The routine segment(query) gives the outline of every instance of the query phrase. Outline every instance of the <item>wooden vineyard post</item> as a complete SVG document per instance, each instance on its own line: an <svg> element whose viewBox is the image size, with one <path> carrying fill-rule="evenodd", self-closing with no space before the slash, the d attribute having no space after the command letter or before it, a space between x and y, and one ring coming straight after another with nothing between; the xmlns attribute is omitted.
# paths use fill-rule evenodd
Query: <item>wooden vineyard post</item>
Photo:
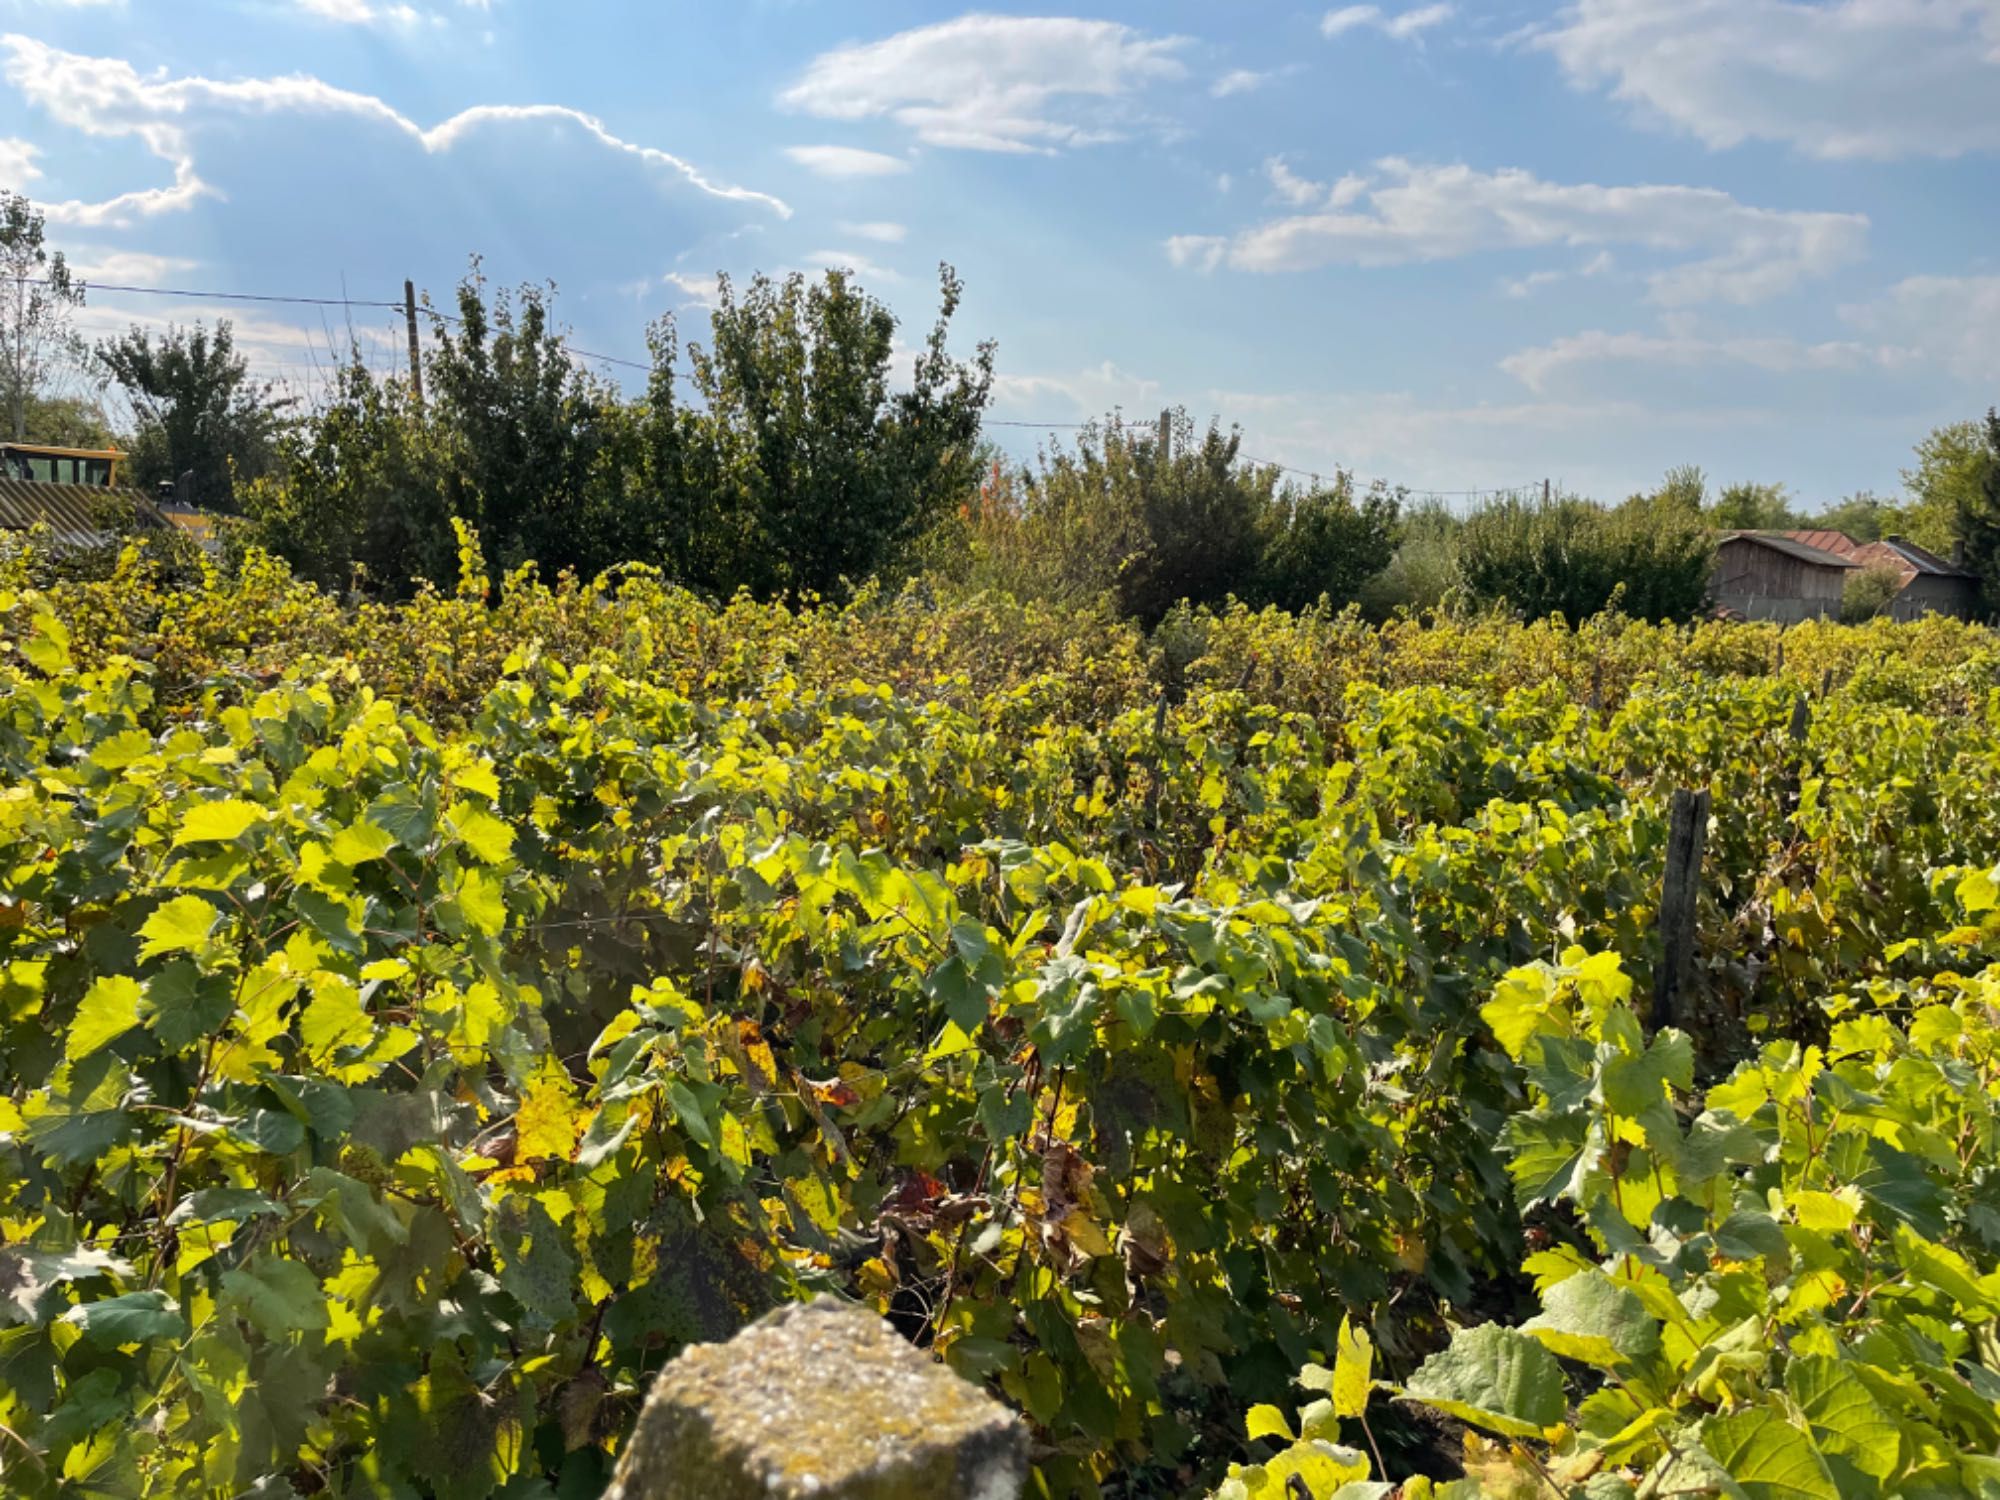
<svg viewBox="0 0 2000 1500"><path fill-rule="evenodd" d="M1667 859L1659 923L1662 946L1661 964L1655 975L1652 1019L1655 1029L1683 1024L1684 993L1693 972L1697 901L1711 799L1707 789L1698 792L1682 789L1673 793Z"/></svg>

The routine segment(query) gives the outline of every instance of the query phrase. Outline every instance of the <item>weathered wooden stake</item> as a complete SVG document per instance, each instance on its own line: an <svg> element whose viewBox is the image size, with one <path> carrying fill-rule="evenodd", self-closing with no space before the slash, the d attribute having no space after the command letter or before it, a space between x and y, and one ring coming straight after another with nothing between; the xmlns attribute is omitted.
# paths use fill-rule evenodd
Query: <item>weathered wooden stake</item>
<svg viewBox="0 0 2000 1500"><path fill-rule="evenodd" d="M1661 964L1655 975L1652 1021L1655 1029L1683 1024L1683 996L1692 974L1696 935L1696 915L1702 863L1711 804L1710 792L1681 789L1673 792L1668 850L1659 924L1662 947Z"/></svg>

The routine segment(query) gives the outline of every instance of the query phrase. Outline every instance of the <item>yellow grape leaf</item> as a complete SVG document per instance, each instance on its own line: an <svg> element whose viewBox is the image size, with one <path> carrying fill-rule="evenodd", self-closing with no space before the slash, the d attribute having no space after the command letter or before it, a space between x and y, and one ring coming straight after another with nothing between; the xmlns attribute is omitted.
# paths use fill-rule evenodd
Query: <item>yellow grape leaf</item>
<svg viewBox="0 0 2000 1500"><path fill-rule="evenodd" d="M86 992L70 1025L66 1045L66 1057L73 1062L89 1056L138 1025L143 993L137 981L129 976L109 976L97 979Z"/></svg>
<svg viewBox="0 0 2000 1500"><path fill-rule="evenodd" d="M1861 1206L1860 1190L1850 1186L1833 1193L1803 1190L1787 1194L1787 1200L1802 1228L1824 1232L1843 1232L1854 1224Z"/></svg>
<svg viewBox="0 0 2000 1500"><path fill-rule="evenodd" d="M1288 1420L1279 1408L1270 1404L1258 1404L1251 1407L1246 1418L1247 1435L1252 1441L1262 1438L1279 1437L1288 1442L1293 1441L1293 1434Z"/></svg>
<svg viewBox="0 0 2000 1500"><path fill-rule="evenodd" d="M252 803L239 799L225 799L218 801L198 803L183 814L173 842L176 848L194 843L232 841L268 818L265 810Z"/></svg>
<svg viewBox="0 0 2000 1500"><path fill-rule="evenodd" d="M449 812L448 818L460 840L481 860L488 864L501 864L511 856L515 833L510 826L488 812L470 803L460 803Z"/></svg>
<svg viewBox="0 0 2000 1500"><path fill-rule="evenodd" d="M340 976L322 972L312 978L313 997L305 1008L299 1024L299 1036L309 1055L322 1062L338 1049L365 1045L373 1036L373 1023L361 1003L358 992L350 982Z"/></svg>
<svg viewBox="0 0 2000 1500"><path fill-rule="evenodd" d="M574 1150L580 1122L567 1073L552 1059L546 1059L524 1090L516 1118L516 1163L545 1159L569 1160Z"/></svg>
<svg viewBox="0 0 2000 1500"><path fill-rule="evenodd" d="M372 822L363 819L340 830L332 839L330 852L334 861L350 868L383 858L397 844L394 835Z"/></svg>
<svg viewBox="0 0 2000 1500"><path fill-rule="evenodd" d="M1366 1409L1372 1388L1373 1345L1366 1331L1353 1326L1350 1319L1344 1317L1338 1336L1337 1353L1330 1395L1337 1415L1343 1418L1360 1416Z"/></svg>

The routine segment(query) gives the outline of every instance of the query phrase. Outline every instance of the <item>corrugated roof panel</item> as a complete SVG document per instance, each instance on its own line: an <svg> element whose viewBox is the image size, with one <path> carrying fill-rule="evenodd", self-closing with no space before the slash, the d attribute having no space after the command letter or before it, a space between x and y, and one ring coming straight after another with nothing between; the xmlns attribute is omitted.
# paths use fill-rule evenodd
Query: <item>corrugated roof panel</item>
<svg viewBox="0 0 2000 1500"><path fill-rule="evenodd" d="M1755 543L1800 561L1818 566L1845 569L1859 568L1860 564L1850 559L1794 539L1783 534L1748 531L1729 533L1720 540L1725 543L1738 540Z"/></svg>
<svg viewBox="0 0 2000 1500"><path fill-rule="evenodd" d="M102 508L108 502L130 506L140 525L154 530L166 525L152 499L142 489L59 484L0 476L0 530L25 530L44 523L64 541L95 546L109 539L110 533L103 527Z"/></svg>
<svg viewBox="0 0 2000 1500"><path fill-rule="evenodd" d="M1884 538L1882 545L1904 559L1915 572L1932 576L1970 578L1977 575L1902 537Z"/></svg>

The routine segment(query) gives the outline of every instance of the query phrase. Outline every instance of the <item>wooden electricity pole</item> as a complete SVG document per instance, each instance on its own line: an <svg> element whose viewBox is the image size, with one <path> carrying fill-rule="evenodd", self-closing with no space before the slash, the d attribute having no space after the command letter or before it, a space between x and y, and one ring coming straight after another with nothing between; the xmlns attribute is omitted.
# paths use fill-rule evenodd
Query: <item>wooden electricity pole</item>
<svg viewBox="0 0 2000 1500"><path fill-rule="evenodd" d="M420 411L424 404L424 399L420 344L417 319L417 309L413 281L405 279L405 306L412 392L416 406Z"/></svg>

